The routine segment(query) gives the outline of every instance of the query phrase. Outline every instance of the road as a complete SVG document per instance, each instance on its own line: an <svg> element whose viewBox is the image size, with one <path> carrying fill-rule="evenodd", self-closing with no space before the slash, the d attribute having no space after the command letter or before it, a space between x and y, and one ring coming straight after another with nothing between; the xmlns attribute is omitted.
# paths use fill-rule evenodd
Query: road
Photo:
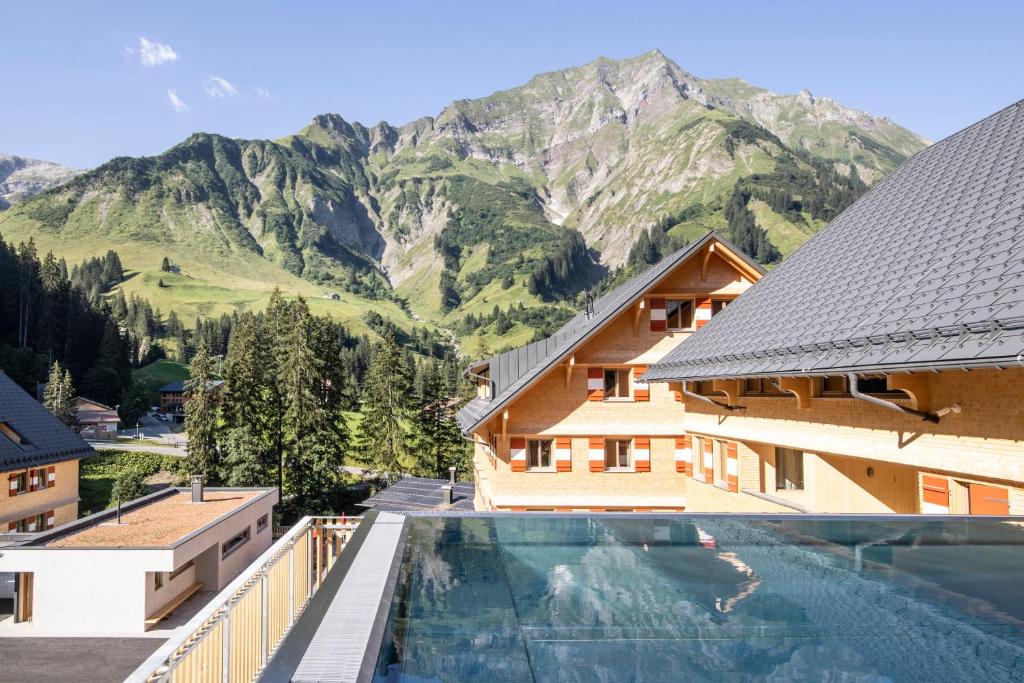
<svg viewBox="0 0 1024 683"><path fill-rule="evenodd" d="M109 450L134 451L155 453L183 457L188 455L184 446L170 446L147 440L142 440L130 442L88 440L87 443L97 450Z"/></svg>

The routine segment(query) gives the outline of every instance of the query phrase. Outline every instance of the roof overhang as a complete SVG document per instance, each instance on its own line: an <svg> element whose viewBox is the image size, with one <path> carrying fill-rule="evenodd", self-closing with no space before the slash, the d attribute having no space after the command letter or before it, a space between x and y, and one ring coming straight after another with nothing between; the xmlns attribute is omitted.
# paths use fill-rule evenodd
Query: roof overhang
<svg viewBox="0 0 1024 683"><path fill-rule="evenodd" d="M691 245L692 250L674 266L665 271L661 276L654 280L643 290L621 303L599 324L562 352L550 359L536 375L515 391L500 399L492 399L493 405L468 427L463 429L463 433L468 435L493 418L516 397L533 386L552 370L575 353L583 344L605 328L620 315L645 296L652 289L668 278L679 265L696 256L710 253L703 248L710 245L715 247L715 253L731 262L735 260L743 263L747 272L752 273L754 282L765 274L765 270L715 231L710 231Z"/></svg>

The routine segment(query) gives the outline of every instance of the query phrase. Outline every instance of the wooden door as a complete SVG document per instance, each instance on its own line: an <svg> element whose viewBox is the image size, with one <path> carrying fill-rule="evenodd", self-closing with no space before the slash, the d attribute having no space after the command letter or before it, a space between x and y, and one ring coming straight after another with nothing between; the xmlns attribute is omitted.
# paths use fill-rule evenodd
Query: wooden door
<svg viewBox="0 0 1024 683"><path fill-rule="evenodd" d="M1009 492L1006 487L1002 487L970 483L969 488L969 498L970 514L989 515L1009 515Z"/></svg>
<svg viewBox="0 0 1024 683"><path fill-rule="evenodd" d="M16 622L26 622L31 621L32 617L33 589L33 573L19 573L17 581L16 614Z"/></svg>

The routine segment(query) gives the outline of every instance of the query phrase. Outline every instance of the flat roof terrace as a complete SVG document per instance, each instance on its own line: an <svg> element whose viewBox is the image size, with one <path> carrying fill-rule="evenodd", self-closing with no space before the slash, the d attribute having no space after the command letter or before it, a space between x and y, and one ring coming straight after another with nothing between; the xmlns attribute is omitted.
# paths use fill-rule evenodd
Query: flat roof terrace
<svg viewBox="0 0 1024 683"><path fill-rule="evenodd" d="M165 548L229 515L259 497L269 494L273 490L215 490L205 489L202 503L192 503L191 491L173 489L138 500L136 506L122 507L121 522L117 522L116 511L108 510L70 525L67 531L43 540L40 545L50 548Z"/></svg>

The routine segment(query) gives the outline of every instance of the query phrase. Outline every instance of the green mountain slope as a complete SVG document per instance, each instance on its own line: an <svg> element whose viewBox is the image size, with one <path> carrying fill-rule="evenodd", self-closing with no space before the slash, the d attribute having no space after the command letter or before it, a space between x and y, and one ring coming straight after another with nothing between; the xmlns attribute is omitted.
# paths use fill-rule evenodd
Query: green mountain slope
<svg viewBox="0 0 1024 683"><path fill-rule="evenodd" d="M709 228L719 228L766 263L792 252L867 188L927 142L890 121L806 94L778 95L737 80L700 80L655 51L622 62L600 59L588 65L538 75L522 86L478 99L455 101L435 118L426 117L397 128L384 122L370 128L333 114L320 115L298 133L275 141L234 139L199 133L158 157L114 160L0 214L0 233L10 240L30 237L72 260L114 248L137 275L122 286L184 316L261 306L273 286L312 297L319 308L356 322L369 307L405 327L427 324L449 327L465 338L483 323L490 342L522 342L541 320L562 315L549 307L571 309L579 292L628 260L639 240L691 239ZM525 308L511 327L493 311ZM181 268L181 274L162 273L158 266L165 255Z"/></svg>

